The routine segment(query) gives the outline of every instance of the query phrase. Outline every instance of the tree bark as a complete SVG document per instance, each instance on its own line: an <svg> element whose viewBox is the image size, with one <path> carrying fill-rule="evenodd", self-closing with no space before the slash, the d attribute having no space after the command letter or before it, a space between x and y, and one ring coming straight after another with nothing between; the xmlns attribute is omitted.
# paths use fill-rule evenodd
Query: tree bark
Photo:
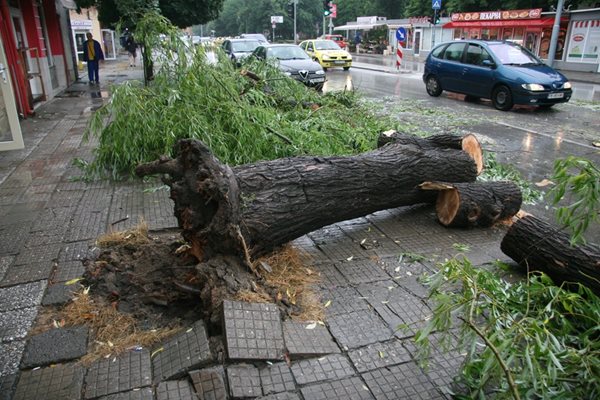
<svg viewBox="0 0 600 400"><path fill-rule="evenodd" d="M492 182L455 183L425 182L419 186L425 190L437 190L436 213L441 224L450 227L488 227L499 221L513 217L520 209L522 202L522 194L520 188L512 182L508 181Z"/></svg>
<svg viewBox="0 0 600 400"><path fill-rule="evenodd" d="M434 201L436 194L420 190L418 186L422 181L435 179L456 182L475 181L477 174L476 166L471 157L462 151L445 148L428 148L413 144L390 144L374 151L351 157L295 157L244 165L232 168L219 162L203 143L187 138L178 142L176 149L177 159L164 158L138 167L135 172L140 176L162 173L170 175L162 179L171 187L171 197L175 203L175 215L186 239L190 242L194 254L201 260L217 254L240 254L246 262L306 233L335 222L359 217L383 209Z"/></svg>
<svg viewBox="0 0 600 400"><path fill-rule="evenodd" d="M449 148L463 151L471 156L476 164L478 175L483 171L483 153L479 140L472 134L468 134L464 136L460 136L448 134L442 134L434 135L424 138L409 134L399 132L394 130L390 130L379 134L377 146L379 148L389 143L401 144L418 146L424 149L439 148Z"/></svg>
<svg viewBox="0 0 600 400"><path fill-rule="evenodd" d="M600 296L600 247L592 244L576 246L570 246L570 236L545 222L531 215L526 215L515 222L507 232L501 243L501 250L520 265L531 270L545 271L558 285L564 282L578 282L588 287Z"/></svg>

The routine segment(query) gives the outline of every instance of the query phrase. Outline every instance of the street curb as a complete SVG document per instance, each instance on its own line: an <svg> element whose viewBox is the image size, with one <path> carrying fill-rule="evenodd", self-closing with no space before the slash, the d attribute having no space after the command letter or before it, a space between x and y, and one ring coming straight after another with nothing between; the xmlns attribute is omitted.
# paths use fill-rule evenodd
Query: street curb
<svg viewBox="0 0 600 400"><path fill-rule="evenodd" d="M352 67L353 68L372 71L385 73L392 74L410 74L414 72L410 71L399 71L387 69L379 68L365 64L353 64Z"/></svg>

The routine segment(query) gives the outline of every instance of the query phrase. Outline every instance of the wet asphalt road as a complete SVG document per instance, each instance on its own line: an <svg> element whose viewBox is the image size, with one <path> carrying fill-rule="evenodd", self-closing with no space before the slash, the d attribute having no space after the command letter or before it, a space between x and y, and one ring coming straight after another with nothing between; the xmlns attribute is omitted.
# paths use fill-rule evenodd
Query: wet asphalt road
<svg viewBox="0 0 600 400"><path fill-rule="evenodd" d="M571 101L546 110L528 106L517 106L509 112L497 111L488 100L482 100L475 103L465 101L464 96L445 92L440 97L434 98L427 95L420 73L395 74L366 70L354 69L347 72L340 70L328 70L325 90L355 89L369 98L387 103L418 104L402 114L401 120L418 124L425 119L432 129L442 130L451 121L460 121L459 126L454 123L453 127L477 134L486 150L496 152L498 161L515 166L526 179L533 183L540 182L544 179L551 179L554 160L572 155L585 157L600 165L600 148L594 147L593 142L600 142L600 101L588 101L592 98L600 97L600 86L574 82L574 95ZM549 201L545 200L535 205L525 205L522 209L554 222L554 212ZM585 237L591 242L600 243L600 227L596 223ZM546 191L549 187L540 189Z"/></svg>

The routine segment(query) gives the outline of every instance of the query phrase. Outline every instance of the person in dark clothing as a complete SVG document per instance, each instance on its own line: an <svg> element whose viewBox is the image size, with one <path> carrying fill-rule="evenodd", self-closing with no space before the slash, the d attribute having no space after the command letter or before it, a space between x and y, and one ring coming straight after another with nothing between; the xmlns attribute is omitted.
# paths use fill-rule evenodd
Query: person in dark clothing
<svg viewBox="0 0 600 400"><path fill-rule="evenodd" d="M354 40L356 47L356 53L359 54L360 52L360 46L362 39L361 41L361 36L359 31L356 31L355 37Z"/></svg>
<svg viewBox="0 0 600 400"><path fill-rule="evenodd" d="M137 48L137 44L134 39L133 35L129 32L126 37L125 40L125 48L128 52L129 58L129 66L131 67L135 67L136 65Z"/></svg>
<svg viewBox="0 0 600 400"><path fill-rule="evenodd" d="M86 34L87 39L84 43L83 50L83 61L87 62L89 82L91 84L99 84L99 62L104 59L104 55L100 44L98 41L94 40L91 31Z"/></svg>

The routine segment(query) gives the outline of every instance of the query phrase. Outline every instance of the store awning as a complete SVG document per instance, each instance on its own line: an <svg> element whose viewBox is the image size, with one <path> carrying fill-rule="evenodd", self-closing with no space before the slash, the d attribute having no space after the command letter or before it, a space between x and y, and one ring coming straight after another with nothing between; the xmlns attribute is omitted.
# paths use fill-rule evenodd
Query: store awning
<svg viewBox="0 0 600 400"><path fill-rule="evenodd" d="M554 18L543 18L541 19L508 20L471 21L455 21L444 24L442 28L476 28L499 27L513 27L517 26L538 27L552 27L554 23ZM561 23L567 23L568 19L565 18L561 19Z"/></svg>
<svg viewBox="0 0 600 400"><path fill-rule="evenodd" d="M333 30L343 30L347 31L352 30L369 30L375 27L379 26L388 25L384 23L380 23L378 24L364 24L348 25L344 25L338 26L333 28Z"/></svg>

